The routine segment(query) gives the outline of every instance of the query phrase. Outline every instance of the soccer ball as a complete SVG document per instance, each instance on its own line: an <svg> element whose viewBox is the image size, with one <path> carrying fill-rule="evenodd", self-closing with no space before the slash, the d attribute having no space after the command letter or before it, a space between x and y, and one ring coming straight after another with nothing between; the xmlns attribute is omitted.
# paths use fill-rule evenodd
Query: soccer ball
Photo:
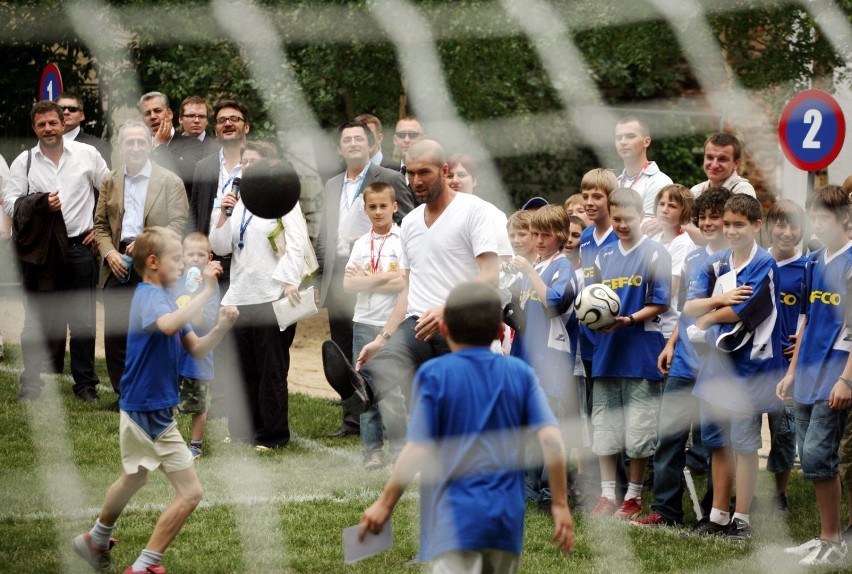
<svg viewBox="0 0 852 574"><path fill-rule="evenodd" d="M574 305L577 317L580 321L590 329L595 331L603 329L613 324L620 311L621 303L620 299L616 292L604 284L597 283L584 287L577 297Z"/></svg>

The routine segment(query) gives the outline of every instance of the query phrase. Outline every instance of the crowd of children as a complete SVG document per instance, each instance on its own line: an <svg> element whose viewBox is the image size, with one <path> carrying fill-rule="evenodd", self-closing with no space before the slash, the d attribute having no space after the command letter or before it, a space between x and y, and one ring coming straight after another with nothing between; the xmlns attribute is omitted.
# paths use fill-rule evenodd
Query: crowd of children
<svg viewBox="0 0 852 574"><path fill-rule="evenodd" d="M510 353L526 360L538 376L561 428L566 447L576 449L572 494L597 501L584 507L593 518L612 517L646 527L683 525L684 469L687 465L711 469L702 514L691 535L717 535L738 542L752 537L750 516L758 474L763 417L766 413L772 443L766 466L776 482L771 509L788 515L787 489L798 446L804 479L814 482L821 520L820 536L786 552L797 555L802 564L833 564L845 558L852 529L840 533L841 471L847 484L850 440L848 431L841 447L847 410L852 401L852 339L846 330L850 307L846 294L852 272L848 193L838 186L828 185L811 194L806 211L789 199L776 202L764 218L759 201L748 195L710 186L697 197L681 184L666 185L657 193L653 236L643 235L643 206L638 192L619 187L611 172L594 168L583 177L580 193L565 201L563 218L550 205L534 213L518 212L509 217L508 230L516 255L503 272L519 279L504 279L526 316L525 331L514 335ZM591 283L604 283L618 294L622 306L613 326L594 332L579 322L565 302ZM527 498L547 507L551 502L545 473L533 467L527 477ZM825 247L804 256L800 248L808 217L816 240ZM643 483L650 463L651 512L643 515ZM763 225L772 244L766 250L757 243Z"/></svg>

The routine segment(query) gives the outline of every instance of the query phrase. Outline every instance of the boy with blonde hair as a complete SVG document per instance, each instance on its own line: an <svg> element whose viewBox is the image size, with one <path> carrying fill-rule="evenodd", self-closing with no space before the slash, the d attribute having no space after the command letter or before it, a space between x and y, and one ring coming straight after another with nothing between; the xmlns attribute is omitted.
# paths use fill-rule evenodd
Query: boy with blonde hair
<svg viewBox="0 0 852 574"><path fill-rule="evenodd" d="M182 264L181 238L172 230L160 227L148 227L137 237L133 254L133 266L143 280L137 287L131 304L125 372L121 380L120 423L121 475L108 490L99 517L91 530L76 537L73 542L73 550L97 571L112 571L110 549L116 541L110 537L117 521L130 499L146 483L149 471L161 468L175 489L176 497L162 513L146 546L132 566L127 567L123 574L164 574L166 569L159 564L163 554L201 500L202 489L195 470L192 457L174 421L173 408L179 404L178 380L181 345L199 359L210 352L233 324L238 314L236 307L221 307L217 325L204 337L198 338L187 324L215 293L218 276L223 272L220 262L209 262L204 269L204 288L202 294L179 309L165 289L175 285L180 276Z"/></svg>

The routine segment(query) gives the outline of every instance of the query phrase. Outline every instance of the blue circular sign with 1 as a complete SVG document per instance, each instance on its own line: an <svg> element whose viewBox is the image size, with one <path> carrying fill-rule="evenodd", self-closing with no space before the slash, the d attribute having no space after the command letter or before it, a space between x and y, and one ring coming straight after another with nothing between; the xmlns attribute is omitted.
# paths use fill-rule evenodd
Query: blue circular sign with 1
<svg viewBox="0 0 852 574"><path fill-rule="evenodd" d="M42 74L39 86L39 92L38 97L39 101L44 100L55 100L63 89L61 74L58 68L55 64L48 64L45 68Z"/></svg>

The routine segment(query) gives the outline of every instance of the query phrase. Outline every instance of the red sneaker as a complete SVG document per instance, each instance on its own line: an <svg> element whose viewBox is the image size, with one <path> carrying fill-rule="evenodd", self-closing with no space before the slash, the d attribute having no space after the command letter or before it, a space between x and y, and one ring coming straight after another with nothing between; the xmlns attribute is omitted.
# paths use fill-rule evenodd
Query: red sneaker
<svg viewBox="0 0 852 574"><path fill-rule="evenodd" d="M110 550L117 541L114 537L110 539L108 548L104 549L98 548L92 545L89 531L74 538L72 545L74 552L89 563L96 572L110 572L112 568Z"/></svg>
<svg viewBox="0 0 852 574"><path fill-rule="evenodd" d="M657 512L654 511L643 517L632 520L632 524L639 526L645 527L668 526L671 524Z"/></svg>
<svg viewBox="0 0 852 574"><path fill-rule="evenodd" d="M620 507L613 515L615 518L623 520L632 520L637 517L642 511L642 502L640 497L636 497L629 499L625 499Z"/></svg>
<svg viewBox="0 0 852 574"><path fill-rule="evenodd" d="M617 509L615 501L609 499L601 496L598 502L591 513L591 517L595 518L602 517L608 517L613 515Z"/></svg>
<svg viewBox="0 0 852 574"><path fill-rule="evenodd" d="M146 570L142 572L133 570L132 565L127 567L123 574L166 574L166 569L161 565L156 565L147 567Z"/></svg>

